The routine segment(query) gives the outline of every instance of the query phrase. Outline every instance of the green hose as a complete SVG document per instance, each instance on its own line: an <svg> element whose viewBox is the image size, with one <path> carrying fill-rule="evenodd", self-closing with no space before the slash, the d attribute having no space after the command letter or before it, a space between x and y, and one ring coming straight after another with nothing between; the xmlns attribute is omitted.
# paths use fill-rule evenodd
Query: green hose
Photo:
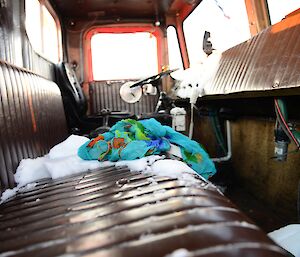
<svg viewBox="0 0 300 257"><path fill-rule="evenodd" d="M278 98L277 101L279 107L283 116L286 121L288 120L288 116L286 104L284 100L280 98Z"/></svg>
<svg viewBox="0 0 300 257"><path fill-rule="evenodd" d="M225 143L223 135L221 131L221 127L217 115L216 111L211 111L213 112L209 112L210 121L211 121L214 132L215 133L218 144L221 148L224 154L226 154L226 150Z"/></svg>

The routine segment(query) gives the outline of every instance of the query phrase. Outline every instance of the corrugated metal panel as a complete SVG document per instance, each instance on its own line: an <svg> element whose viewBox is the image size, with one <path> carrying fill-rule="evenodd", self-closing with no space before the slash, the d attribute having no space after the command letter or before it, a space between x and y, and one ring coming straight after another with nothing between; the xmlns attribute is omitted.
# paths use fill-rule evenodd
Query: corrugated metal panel
<svg viewBox="0 0 300 257"><path fill-rule="evenodd" d="M216 74L209 85L206 88L206 94L210 95L221 94L226 94L249 91L251 92L256 91L268 91L278 89L283 89L296 87L300 87L300 15L295 15L280 22L274 25L247 41L226 51L222 54Z"/></svg>
<svg viewBox="0 0 300 257"><path fill-rule="evenodd" d="M60 92L58 86L54 83L36 75L3 62L0 62L0 94L1 98L0 111L0 177L2 190L8 187L14 186L14 182L13 173L21 160L25 158L34 158L46 154L52 146L63 140L67 135L65 116Z"/></svg>
<svg viewBox="0 0 300 257"><path fill-rule="evenodd" d="M45 257L56 256L155 256L165 256L179 248L184 248L191 252L191 256L262 256L266 257L285 256L282 250L273 244L269 238L240 212L222 195L208 182L198 177L198 183L192 185L174 178L142 174L138 172L130 172L127 167L108 167L103 169L56 180L46 180L39 182L35 188L18 194L16 198L0 206L0 256L41 256Z"/></svg>
<svg viewBox="0 0 300 257"><path fill-rule="evenodd" d="M149 113L154 111L159 96L145 96L143 95L140 101L134 104L130 104L125 102L121 99L119 91L124 82L117 81L115 82L96 81L89 84L89 90L90 102L91 110L91 114L96 114L103 109L107 108L113 111L129 111L137 115L144 113Z"/></svg>

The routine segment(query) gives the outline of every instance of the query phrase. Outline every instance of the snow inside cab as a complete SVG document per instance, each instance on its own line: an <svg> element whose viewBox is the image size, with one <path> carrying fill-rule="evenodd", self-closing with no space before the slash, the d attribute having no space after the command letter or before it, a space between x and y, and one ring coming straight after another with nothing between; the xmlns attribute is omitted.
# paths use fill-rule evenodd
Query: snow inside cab
<svg viewBox="0 0 300 257"><path fill-rule="evenodd" d="M300 0L111 0L1 0L0 8L0 257L25 256L106 256L148 256L183 257L254 256L263 257L300 256L300 192L299 188L300 170L299 92L300 80Z"/></svg>

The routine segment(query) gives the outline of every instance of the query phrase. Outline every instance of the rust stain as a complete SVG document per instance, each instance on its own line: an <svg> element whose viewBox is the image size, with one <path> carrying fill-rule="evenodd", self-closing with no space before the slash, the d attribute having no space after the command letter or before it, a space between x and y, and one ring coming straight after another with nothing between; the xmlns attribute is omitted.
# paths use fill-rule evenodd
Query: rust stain
<svg viewBox="0 0 300 257"><path fill-rule="evenodd" d="M33 132L36 133L37 131L37 127L35 115L33 105L31 93L31 91L28 95L28 100L31 117L32 123Z"/></svg>

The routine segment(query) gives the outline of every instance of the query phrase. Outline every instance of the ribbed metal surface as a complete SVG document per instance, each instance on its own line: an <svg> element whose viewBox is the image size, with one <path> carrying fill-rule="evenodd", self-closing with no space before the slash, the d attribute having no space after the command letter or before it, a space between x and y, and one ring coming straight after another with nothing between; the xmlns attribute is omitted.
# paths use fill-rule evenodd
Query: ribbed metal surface
<svg viewBox="0 0 300 257"><path fill-rule="evenodd" d="M154 111L159 96L145 96L143 95L140 101L134 104L130 104L125 102L121 99L119 91L124 82L110 82L108 83L104 81L97 81L89 84L89 88L90 102L91 110L91 114L96 114L103 109L108 108L113 111L129 111L137 115L144 113L149 113Z"/></svg>
<svg viewBox="0 0 300 257"><path fill-rule="evenodd" d="M207 95L222 94L226 94L249 91L267 91L281 89L291 88L300 86L300 15L296 15L280 22L274 25L247 41L226 51L222 55L217 72L210 85L206 89Z"/></svg>
<svg viewBox="0 0 300 257"><path fill-rule="evenodd" d="M53 181L47 180L39 182L35 188L19 193L16 198L0 206L0 256L41 256L45 257L57 256L164 256L179 248L184 248L192 252L193 256L285 256L281 249L273 244L269 238L241 213L222 195L210 184L198 177L198 184L190 185L183 181L168 177L162 177L142 174L138 172L130 172L127 167L109 167Z"/></svg>
<svg viewBox="0 0 300 257"><path fill-rule="evenodd" d="M1 98L0 111L0 173L1 189L14 186L14 180L13 173L21 160L25 158L34 158L46 154L52 146L63 140L67 135L65 116L60 92L56 84L41 77L3 62L0 62L0 94Z"/></svg>

